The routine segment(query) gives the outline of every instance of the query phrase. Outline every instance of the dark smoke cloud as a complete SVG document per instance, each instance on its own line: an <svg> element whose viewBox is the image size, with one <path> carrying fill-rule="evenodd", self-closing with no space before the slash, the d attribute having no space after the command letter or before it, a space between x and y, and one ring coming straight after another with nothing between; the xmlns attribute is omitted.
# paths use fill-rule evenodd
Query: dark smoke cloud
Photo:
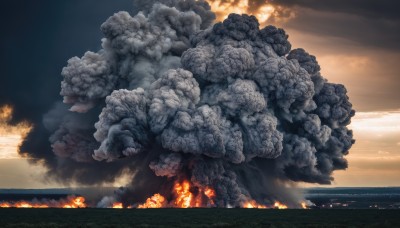
<svg viewBox="0 0 400 228"><path fill-rule="evenodd" d="M106 198L99 204L106 205L116 199L131 203L140 202L153 193L160 192L169 198L174 180L190 179L196 187L212 187L216 192L215 205L221 207L241 207L250 198L267 205L277 199L294 206L298 197L283 189L285 185L294 181L328 184L332 181L332 171L348 167L344 157L353 143L352 132L346 128L354 114L343 85L329 83L321 76L316 58L301 49L291 50L291 45L284 30L270 25L261 29L255 16L231 14L225 21L211 26L211 22L215 17L207 3L193 0L180 1L168 0L152 4L139 1L134 3L145 8L134 16L124 11L116 13L102 24L101 29L105 37L102 41L102 49L97 52L86 52L82 58L72 57L62 72L61 94L68 105L58 104L44 117L45 127L52 133L50 140L55 156L50 157L30 152L30 156L43 159L52 176L66 182L73 181L88 184L93 184L112 181L122 173L129 172L133 178L127 189L110 198Z"/></svg>

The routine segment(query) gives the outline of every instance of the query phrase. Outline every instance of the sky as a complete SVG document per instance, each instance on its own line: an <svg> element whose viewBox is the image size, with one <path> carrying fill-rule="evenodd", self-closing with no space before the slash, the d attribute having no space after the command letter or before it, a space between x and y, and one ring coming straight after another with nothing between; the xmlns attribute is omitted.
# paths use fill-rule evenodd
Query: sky
<svg viewBox="0 0 400 228"><path fill-rule="evenodd" d="M397 1L381 0L311 0L239 1L213 1L209 0L220 21L230 12L255 14L259 19L262 25L273 24L285 29L293 48L299 47L316 56L321 68L322 75L331 82L344 84L356 113L350 126L354 133L355 143L347 157L350 167L345 171L338 171L334 173L335 180L332 186L400 186L400 82L400 16L398 12L400 5ZM42 0L38 1L6 0L0 2L0 26L4 29L0 36L0 65L2 70L0 77L0 134L0 188L34 188L61 187L61 185L45 177L46 171L40 163L32 164L29 158L23 158L17 152L19 145L34 123L40 127L44 114L51 109L55 102L63 100L59 95L59 86L62 79L60 73L67 60L73 56L81 56L86 50L99 50L101 35L99 27L112 14L121 10L135 11L131 0L70 0L58 1ZM50 146L45 143L49 135L39 133L28 140L34 140L29 144L43 153L52 153ZM115 186L121 185L124 181L122 177Z"/></svg>

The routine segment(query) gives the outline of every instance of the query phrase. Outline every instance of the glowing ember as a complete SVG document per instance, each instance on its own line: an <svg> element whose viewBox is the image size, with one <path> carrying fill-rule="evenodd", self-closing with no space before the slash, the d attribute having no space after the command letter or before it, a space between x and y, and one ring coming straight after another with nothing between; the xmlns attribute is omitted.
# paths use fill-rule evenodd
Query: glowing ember
<svg viewBox="0 0 400 228"><path fill-rule="evenodd" d="M274 203L274 208L281 209L288 209L288 206L285 205L277 201Z"/></svg>
<svg viewBox="0 0 400 228"><path fill-rule="evenodd" d="M161 195L157 193L158 194L155 194L151 197L147 199L145 203L138 206L138 208L160 208L165 206L166 205L166 201L164 197Z"/></svg>
<svg viewBox="0 0 400 228"><path fill-rule="evenodd" d="M123 208L123 204L119 202L115 202L114 204L113 202L112 208L118 209L122 209Z"/></svg>

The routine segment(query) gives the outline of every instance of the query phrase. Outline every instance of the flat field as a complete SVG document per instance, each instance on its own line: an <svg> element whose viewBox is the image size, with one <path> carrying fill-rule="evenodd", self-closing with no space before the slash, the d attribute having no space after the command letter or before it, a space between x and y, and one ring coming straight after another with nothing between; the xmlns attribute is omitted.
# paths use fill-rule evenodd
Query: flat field
<svg viewBox="0 0 400 228"><path fill-rule="evenodd" d="M91 209L87 208L83 209L27 209L5 208L0 210L0 227L375 227L379 228L384 227L400 227L400 210L347 209L305 210L241 209Z"/></svg>

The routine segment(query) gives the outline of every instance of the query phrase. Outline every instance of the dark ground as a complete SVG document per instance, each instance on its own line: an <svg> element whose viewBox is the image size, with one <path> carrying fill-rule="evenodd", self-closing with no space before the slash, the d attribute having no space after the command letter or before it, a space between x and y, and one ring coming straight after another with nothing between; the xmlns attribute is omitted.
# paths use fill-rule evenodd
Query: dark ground
<svg viewBox="0 0 400 228"><path fill-rule="evenodd" d="M9 209L0 209L0 227L375 227L379 228L384 227L400 227L400 210L378 210L374 209L354 210L350 209L346 210L320 210L316 209L312 210L293 210L251 209L20 209L13 208Z"/></svg>

